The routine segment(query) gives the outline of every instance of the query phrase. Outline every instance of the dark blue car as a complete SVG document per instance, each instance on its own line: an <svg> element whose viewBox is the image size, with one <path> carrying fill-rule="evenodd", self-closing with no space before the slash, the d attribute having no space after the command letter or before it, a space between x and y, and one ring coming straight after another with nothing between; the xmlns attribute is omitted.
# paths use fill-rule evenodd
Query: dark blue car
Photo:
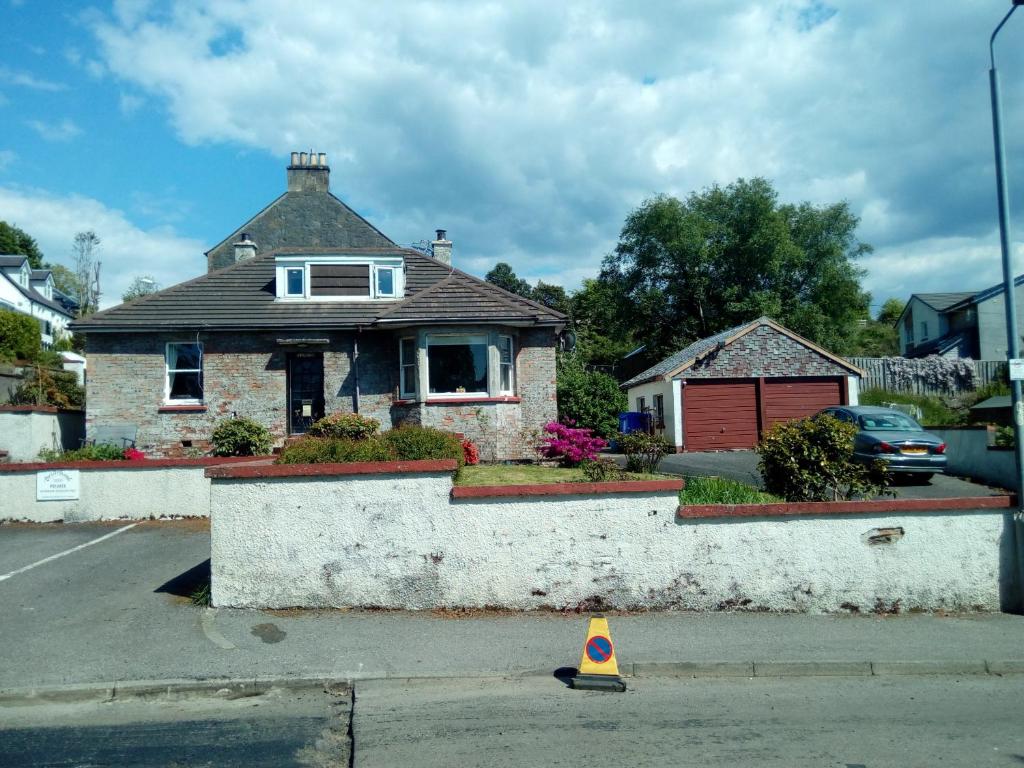
<svg viewBox="0 0 1024 768"><path fill-rule="evenodd" d="M925 482L934 474L944 472L947 464L946 445L941 438L928 432L911 417L901 412L887 408L872 406L839 406L826 409L820 412L857 426L858 430L854 445L854 458L867 463L882 459L891 473L914 475L916 479Z"/></svg>

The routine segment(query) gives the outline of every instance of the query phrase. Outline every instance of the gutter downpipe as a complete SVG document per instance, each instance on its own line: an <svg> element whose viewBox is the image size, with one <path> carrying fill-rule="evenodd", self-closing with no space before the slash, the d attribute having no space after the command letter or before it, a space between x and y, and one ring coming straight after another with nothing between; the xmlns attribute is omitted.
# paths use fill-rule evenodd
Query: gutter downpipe
<svg viewBox="0 0 1024 768"><path fill-rule="evenodd" d="M360 410L360 393L359 370L359 354L358 337L361 332L361 327L357 326L357 332L353 339L353 364L354 386L354 396L353 409L354 413L358 414Z"/></svg>
<svg viewBox="0 0 1024 768"><path fill-rule="evenodd" d="M1004 283L1004 301L1008 340L1007 354L1009 359L1019 359L1019 347L1017 325L1015 274L1011 249L1011 225L1009 213L1008 186L1005 162L1005 149L1002 128L1002 108L999 76L995 65L994 46L996 36L1020 4L1024 4L1024 0L1012 0L1013 5L990 36L990 88L995 156L1000 242ZM1021 529L1024 524L1024 429L1024 408L1021 380L1010 380L1011 388L1015 445L1017 492L1017 508L1012 518L1010 531L1016 563L1018 611L1024 612L1024 560L1021 549L1024 533Z"/></svg>

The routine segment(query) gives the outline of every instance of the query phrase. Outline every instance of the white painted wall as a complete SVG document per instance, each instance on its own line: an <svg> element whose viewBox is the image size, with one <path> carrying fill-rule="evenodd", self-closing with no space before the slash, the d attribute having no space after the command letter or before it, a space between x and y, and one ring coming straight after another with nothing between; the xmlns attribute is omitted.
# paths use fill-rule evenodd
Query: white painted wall
<svg viewBox="0 0 1024 768"><path fill-rule="evenodd" d="M866 612L877 607L1000 610L1001 589L1009 593L1013 559L1006 533L1009 514L981 512L677 521L675 492L452 501L449 497L451 481L447 473L334 478L214 479L211 487L213 604L220 606L256 608L374 606L409 609L445 606L529 608L569 608L596 597L612 607L704 610L841 611L844 604ZM903 526L906 534L893 544L869 545L864 537L875 528Z"/></svg>
<svg viewBox="0 0 1024 768"><path fill-rule="evenodd" d="M85 412L60 412L56 413L27 411L8 411L0 409L0 448L8 451L10 462L27 462L36 461L41 449L74 449L80 447L80 441L85 435Z"/></svg>
<svg viewBox="0 0 1024 768"><path fill-rule="evenodd" d="M627 411L637 411L637 400L640 396L645 398L646 406L653 414L654 394L660 394L664 397L665 423L664 435L673 445L682 446L682 434L676 432L677 416L677 405L673 393L673 381L660 381L660 380L628 388L627 392L628 402Z"/></svg>
<svg viewBox="0 0 1024 768"><path fill-rule="evenodd" d="M989 448L989 437L987 427L982 427L963 429L937 429L929 428L928 431L938 436L947 443L947 474L970 478L1006 489L1015 490L1018 485L1014 450L993 450Z"/></svg>
<svg viewBox="0 0 1024 768"><path fill-rule="evenodd" d="M108 468L79 470L80 484L80 499L76 501L36 501L36 471L0 470L0 520L20 520L36 522L80 522L117 519L145 519L165 517L207 517L210 509L210 481L204 476L205 466L141 469Z"/></svg>
<svg viewBox="0 0 1024 768"><path fill-rule="evenodd" d="M847 405L855 406L859 404L859 385L860 377L855 375L846 376L847 388Z"/></svg>

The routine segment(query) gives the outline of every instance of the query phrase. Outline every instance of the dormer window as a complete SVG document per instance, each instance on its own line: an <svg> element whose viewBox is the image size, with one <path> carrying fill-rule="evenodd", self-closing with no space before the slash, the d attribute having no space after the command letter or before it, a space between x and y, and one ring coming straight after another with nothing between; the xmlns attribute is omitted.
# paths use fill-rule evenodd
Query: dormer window
<svg viewBox="0 0 1024 768"><path fill-rule="evenodd" d="M334 256L318 255L278 255L276 275L277 299L290 301L337 302L398 299L404 295L404 266L402 257L382 257Z"/></svg>

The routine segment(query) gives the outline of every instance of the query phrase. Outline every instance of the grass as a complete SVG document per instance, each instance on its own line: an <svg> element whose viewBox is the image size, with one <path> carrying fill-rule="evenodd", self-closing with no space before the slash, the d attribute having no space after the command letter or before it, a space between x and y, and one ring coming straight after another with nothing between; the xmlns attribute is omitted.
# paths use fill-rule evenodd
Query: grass
<svg viewBox="0 0 1024 768"><path fill-rule="evenodd" d="M777 503L783 500L770 494L760 491L754 487L741 482L718 477L698 477L686 477L686 485L679 495L681 505L716 504L748 504Z"/></svg>
<svg viewBox="0 0 1024 768"><path fill-rule="evenodd" d="M190 595L190 599L193 605L200 607L209 607L211 603L210 581L205 581L194 589Z"/></svg>
<svg viewBox="0 0 1024 768"><path fill-rule="evenodd" d="M566 468L524 464L520 465L480 464L479 465L462 467L456 481L460 486L523 485L576 482L589 482L579 468ZM646 480L667 479L667 475L628 473L624 479L631 480Z"/></svg>

